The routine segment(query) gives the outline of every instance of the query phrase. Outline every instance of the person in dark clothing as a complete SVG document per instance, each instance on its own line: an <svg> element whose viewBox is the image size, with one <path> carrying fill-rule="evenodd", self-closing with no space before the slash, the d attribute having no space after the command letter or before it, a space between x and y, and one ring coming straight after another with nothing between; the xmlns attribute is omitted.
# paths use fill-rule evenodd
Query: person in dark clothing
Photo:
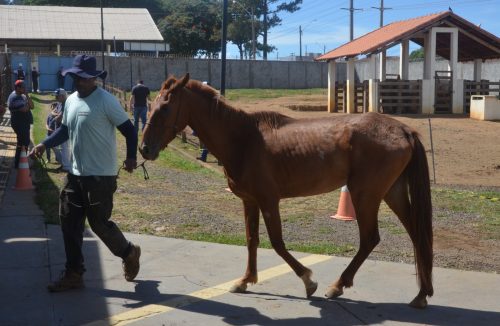
<svg viewBox="0 0 500 326"><path fill-rule="evenodd" d="M131 95L129 103L129 107L133 110L134 122L134 126L136 133L138 133L139 125L139 117L142 121L142 131L146 125L147 119L148 105L148 101L151 101L150 96L150 91L148 87L144 85L144 81L139 80L137 85L132 88Z"/></svg>
<svg viewBox="0 0 500 326"><path fill-rule="evenodd" d="M38 72L36 67L33 67L32 70L31 74L32 82L32 92L35 93L35 92L38 93L40 92L39 87L39 72Z"/></svg>
<svg viewBox="0 0 500 326"><path fill-rule="evenodd" d="M57 72L57 74L56 72L57 78L58 88L62 88L64 89L65 80L65 76L63 74L63 67L61 66Z"/></svg>
<svg viewBox="0 0 500 326"><path fill-rule="evenodd" d="M24 72L22 63L19 63L18 68L16 72L16 79L19 80L24 80L25 78L25 72Z"/></svg>
<svg viewBox="0 0 500 326"><path fill-rule="evenodd" d="M28 150L30 143L30 126L33 122L33 116L31 111L34 107L32 100L26 91L24 80L17 80L15 83L15 89L9 96L7 101L8 107L11 113L11 125L17 137L17 143L15 157L15 168L17 169L19 165L19 161L22 148L24 147L24 150Z"/></svg>

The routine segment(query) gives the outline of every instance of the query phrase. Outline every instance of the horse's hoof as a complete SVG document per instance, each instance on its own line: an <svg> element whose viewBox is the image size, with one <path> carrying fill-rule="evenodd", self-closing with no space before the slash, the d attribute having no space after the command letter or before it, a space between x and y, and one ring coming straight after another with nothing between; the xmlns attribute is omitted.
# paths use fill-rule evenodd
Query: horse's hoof
<svg viewBox="0 0 500 326"><path fill-rule="evenodd" d="M409 306L413 308L422 309L426 308L428 304L427 300L425 296L424 297L416 296L409 304Z"/></svg>
<svg viewBox="0 0 500 326"><path fill-rule="evenodd" d="M229 290L230 293L243 293L245 292L247 288L247 284L245 283L237 283L233 285Z"/></svg>
<svg viewBox="0 0 500 326"><path fill-rule="evenodd" d="M325 292L325 297L329 299L332 299L340 296L343 294L343 290L336 287L334 287L330 286L327 290L326 294Z"/></svg>
<svg viewBox="0 0 500 326"><path fill-rule="evenodd" d="M312 296L315 292L317 290L318 284L317 282L311 281L310 281L308 285L306 287L306 294L308 298Z"/></svg>

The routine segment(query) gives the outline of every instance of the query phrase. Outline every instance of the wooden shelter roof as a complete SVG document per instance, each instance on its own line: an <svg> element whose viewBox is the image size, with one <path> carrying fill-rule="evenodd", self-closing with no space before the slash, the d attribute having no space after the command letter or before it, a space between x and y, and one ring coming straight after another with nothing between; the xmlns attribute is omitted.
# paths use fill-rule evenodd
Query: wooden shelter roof
<svg viewBox="0 0 500 326"><path fill-rule="evenodd" d="M471 61L475 59L491 59L500 58L500 38L490 33L476 25L455 14L451 11L437 13L401 21L394 22L380 28L364 35L333 50L317 58L318 61L326 61L363 55L374 54L391 47L399 43L404 40L408 39L422 46L424 45L424 33L428 31L433 27L457 27L459 31L458 40L458 62ZM449 60L450 52L450 33L438 33L436 38L437 40L436 49L437 55Z"/></svg>

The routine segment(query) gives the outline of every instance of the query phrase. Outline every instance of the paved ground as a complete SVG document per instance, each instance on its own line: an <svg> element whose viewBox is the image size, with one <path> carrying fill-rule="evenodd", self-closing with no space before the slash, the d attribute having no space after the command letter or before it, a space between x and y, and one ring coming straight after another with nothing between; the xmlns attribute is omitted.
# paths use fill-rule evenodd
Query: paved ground
<svg viewBox="0 0 500 326"><path fill-rule="evenodd" d="M90 231L86 236L84 245L87 268L85 289L66 293L51 294L46 291L47 283L58 276L64 265L64 254L59 227L44 224L42 213L34 203L34 191L12 191L15 180L15 171L11 172L0 211L0 325L229 325L345 325L378 324L477 325L500 325L500 275L435 268L434 274L435 294L426 310L415 310L406 305L417 293L413 265L408 265L367 260L358 273L353 288L346 291L342 299L328 301L322 298L328 284L338 277L350 260L346 258L295 253L304 263L312 268L319 285L317 293L310 299L306 299L302 283L272 250L259 249L259 283L250 287L247 294L231 294L226 290L243 273L246 260L246 248L240 247L131 234L127 235L129 239L141 245L143 253L141 271L135 282L126 282L121 276L121 261L112 255Z"/></svg>

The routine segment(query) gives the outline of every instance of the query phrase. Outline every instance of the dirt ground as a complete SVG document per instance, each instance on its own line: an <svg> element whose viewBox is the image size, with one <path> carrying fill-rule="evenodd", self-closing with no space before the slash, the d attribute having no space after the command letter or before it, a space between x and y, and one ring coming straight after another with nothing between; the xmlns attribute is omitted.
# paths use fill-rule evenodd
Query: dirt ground
<svg viewBox="0 0 500 326"><path fill-rule="evenodd" d="M432 179L435 170L435 180L437 184L478 186L489 187L500 187L500 121L495 122L474 120L464 116L448 115L417 116L413 115L397 116L391 116L405 123L414 128L421 134L423 142L427 150ZM256 110L272 110L294 117L316 117L331 116L333 113L304 111L300 112L289 109L290 105L318 106L327 105L327 96L312 95L299 97L256 100L230 101L235 107L249 111ZM432 140L434 152L434 171L432 165L432 158L430 137L429 118L432 129Z"/></svg>

